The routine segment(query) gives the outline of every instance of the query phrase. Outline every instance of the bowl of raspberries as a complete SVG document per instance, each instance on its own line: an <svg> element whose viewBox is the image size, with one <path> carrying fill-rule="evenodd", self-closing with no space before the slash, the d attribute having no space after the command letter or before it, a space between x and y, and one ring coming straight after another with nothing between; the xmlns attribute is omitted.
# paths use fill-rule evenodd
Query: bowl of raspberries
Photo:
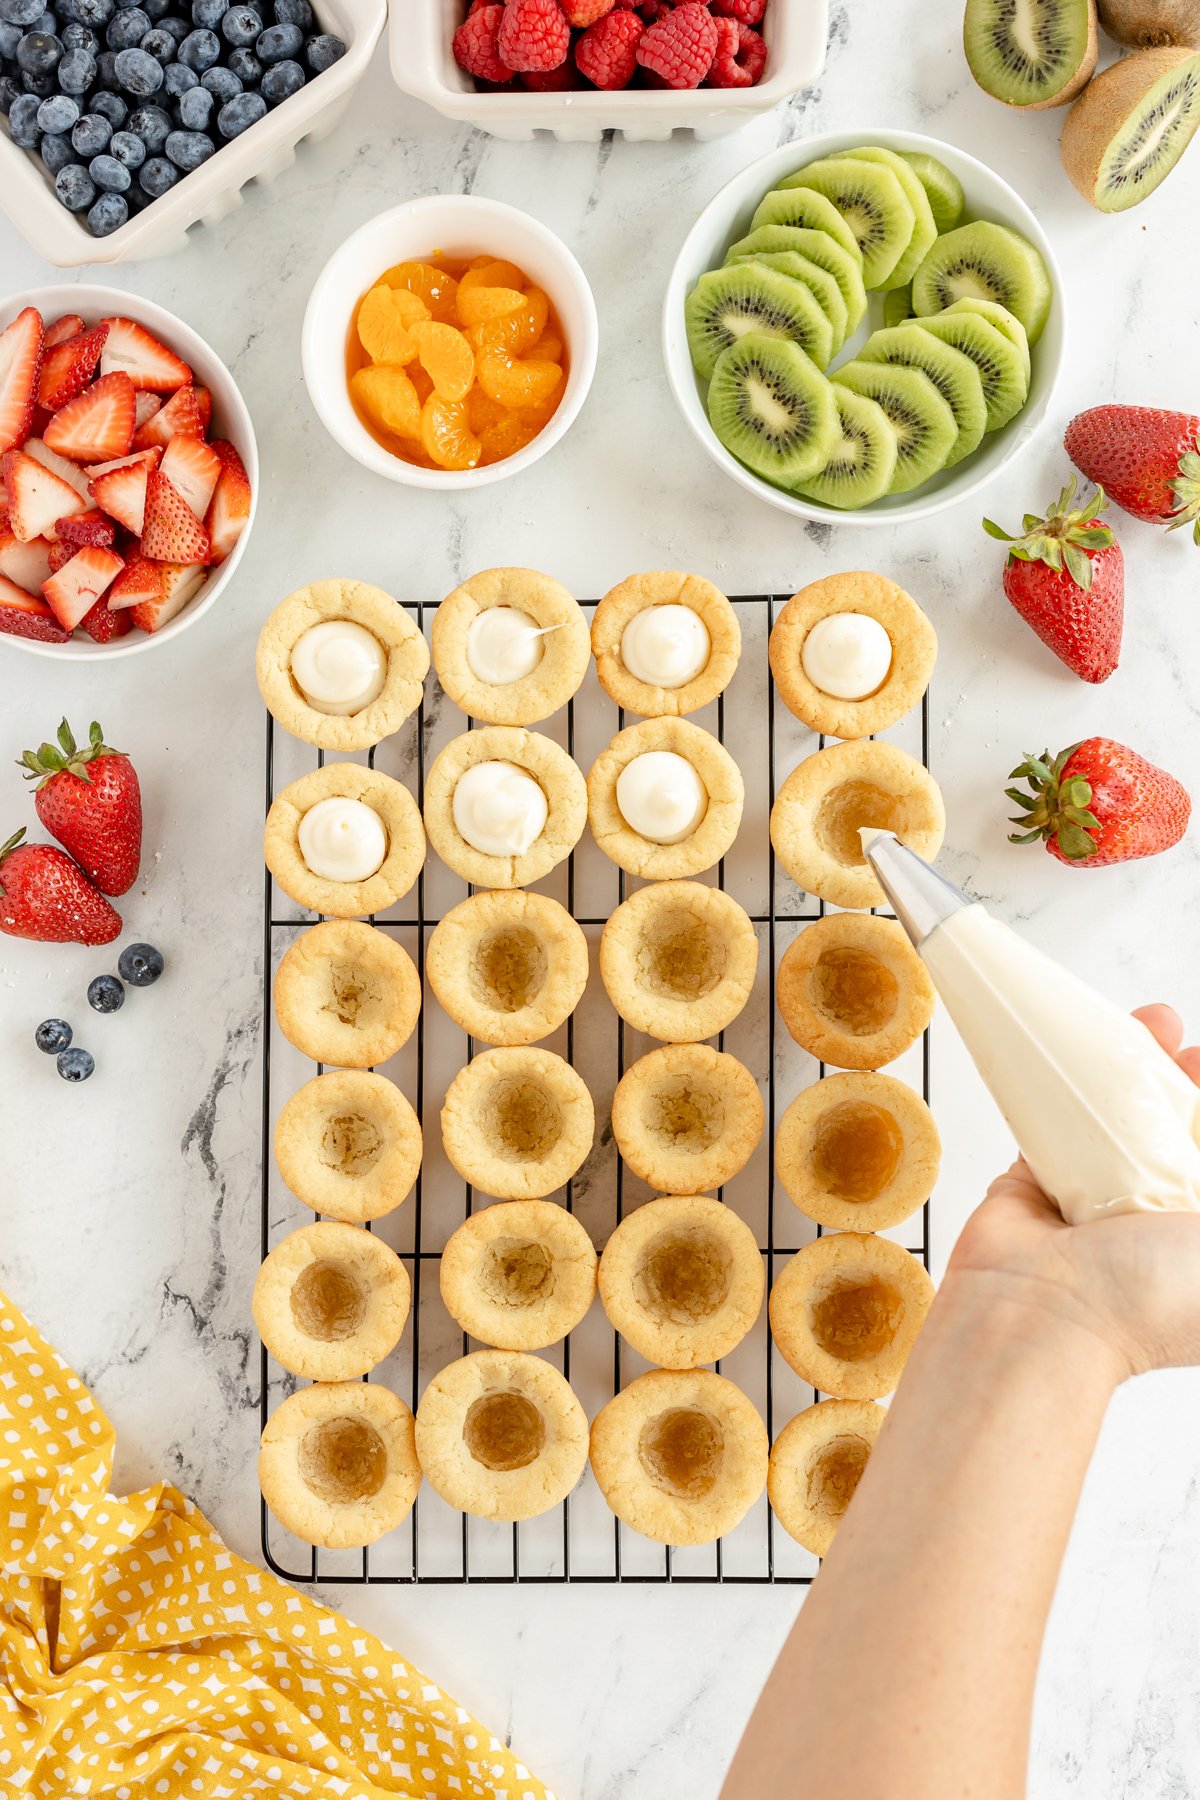
<svg viewBox="0 0 1200 1800"><path fill-rule="evenodd" d="M813 82L824 64L828 0L593 0L410 0L390 10L390 60L396 85L449 116L504 138L525 140L541 129L567 140L597 139L604 130L619 129L632 139L666 139L675 129L689 129L704 139L724 134Z"/></svg>
<svg viewBox="0 0 1200 1800"><path fill-rule="evenodd" d="M301 138L330 129L362 72L383 29L387 0L0 0L0 206L41 254L60 267L161 255L182 246L191 224L218 219L239 203L241 188L252 179L270 180L291 163Z"/></svg>

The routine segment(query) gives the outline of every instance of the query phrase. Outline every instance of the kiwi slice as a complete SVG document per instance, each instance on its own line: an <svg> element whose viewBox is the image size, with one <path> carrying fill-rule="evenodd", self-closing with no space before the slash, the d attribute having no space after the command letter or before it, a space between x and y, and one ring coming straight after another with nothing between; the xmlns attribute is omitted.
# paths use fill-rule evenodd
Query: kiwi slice
<svg viewBox="0 0 1200 1800"><path fill-rule="evenodd" d="M786 226L824 231L861 263L862 259L857 238L832 202L824 195L799 186L803 171L766 194L753 215L751 223L752 232L766 226Z"/></svg>
<svg viewBox="0 0 1200 1800"><path fill-rule="evenodd" d="M708 413L713 429L724 446L755 473L779 485L789 485L816 475L826 466L839 438L838 416L832 386L793 340L751 332L719 355L708 392Z"/></svg>
<svg viewBox="0 0 1200 1800"><path fill-rule="evenodd" d="M1033 111L1068 103L1086 85L1096 65L1098 46L1095 0L966 0L963 35L966 57L975 80L986 93L1008 104Z"/></svg>
<svg viewBox="0 0 1200 1800"><path fill-rule="evenodd" d="M950 169L938 159L925 152L900 152L903 159L913 170L925 189L937 231L942 234L952 229L960 222L965 206L965 196L960 182Z"/></svg>
<svg viewBox="0 0 1200 1800"><path fill-rule="evenodd" d="M918 315L939 312L965 296L990 299L1003 305L1023 322L1031 346L1038 340L1049 312L1053 292L1045 263L1036 248L1012 229L987 221L975 221L938 238L913 278L913 307Z"/></svg>
<svg viewBox="0 0 1200 1800"><path fill-rule="evenodd" d="M689 346L696 371L703 377L711 377L719 354L738 338L752 332L790 339L798 343L821 369L827 365L833 352L833 328L810 290L787 276L753 261L711 271L701 276L685 302L685 319Z"/></svg>
<svg viewBox="0 0 1200 1800"><path fill-rule="evenodd" d="M895 174L887 167L842 156L819 160L789 179L798 186L828 198L853 233L863 256L863 276L868 291L887 286L893 271L910 244L916 223L915 213Z"/></svg>
<svg viewBox="0 0 1200 1800"><path fill-rule="evenodd" d="M942 465L950 468L978 447L986 428L988 414L978 367L967 357L911 320L873 333L857 355L861 362L879 362L916 368L926 374L950 407L958 427L958 438Z"/></svg>
<svg viewBox="0 0 1200 1800"><path fill-rule="evenodd" d="M910 282L901 287L888 290L883 296L883 322L885 327L895 326L912 317L912 290Z"/></svg>
<svg viewBox="0 0 1200 1800"><path fill-rule="evenodd" d="M1134 51L1096 77L1070 109L1059 144L1064 169L1081 194L1102 212L1121 212L1147 198L1170 173L1200 124L1200 53L1190 47L1168 47Z"/></svg>
<svg viewBox="0 0 1200 1800"><path fill-rule="evenodd" d="M887 415L897 439L897 464L887 491L892 494L910 491L942 469L958 438L958 429L952 410L928 376L915 368L853 360L837 371L830 385L845 387L876 402Z"/></svg>
<svg viewBox="0 0 1200 1800"><path fill-rule="evenodd" d="M862 260L856 244L852 252L822 230L777 225L761 227L732 245L726 257L727 264L745 259L792 251L830 273L840 288L847 310L846 336L855 330L865 314L868 299L862 278Z"/></svg>
<svg viewBox="0 0 1200 1800"><path fill-rule="evenodd" d="M1136 48L1162 47L1175 45L1200 46L1200 0L1096 0L1100 24L1109 37L1122 44Z"/></svg>
<svg viewBox="0 0 1200 1800"><path fill-rule="evenodd" d="M965 297L946 309L948 314L973 313L983 318L1016 346L1022 358L1026 387L1031 379L1031 360L1026 332L1019 319L1001 304L972 297Z"/></svg>
<svg viewBox="0 0 1200 1800"><path fill-rule="evenodd" d="M895 474L898 451L897 435L886 413L877 402L835 382L831 385L839 415L840 435L830 459L820 474L794 489L804 497L842 509L858 508L879 498L887 492Z"/></svg>
<svg viewBox="0 0 1200 1800"><path fill-rule="evenodd" d="M866 146L847 153L852 159L877 163L892 170L913 210L915 222L913 236L885 285L886 290L907 285L939 234L924 185L905 160L891 150L874 146Z"/></svg>
<svg viewBox="0 0 1200 1800"><path fill-rule="evenodd" d="M833 335L833 353L840 349L846 340L848 316L846 302L834 277L826 270L796 251L765 252L757 256L727 259L727 265L751 262L774 270L804 284L810 291L829 320Z"/></svg>
<svg viewBox="0 0 1200 1800"><path fill-rule="evenodd" d="M917 321L927 332L971 358L980 374L987 411L987 430L996 430L1020 411L1028 395L1028 379L1024 359L1018 346L980 315L954 309L921 318Z"/></svg>

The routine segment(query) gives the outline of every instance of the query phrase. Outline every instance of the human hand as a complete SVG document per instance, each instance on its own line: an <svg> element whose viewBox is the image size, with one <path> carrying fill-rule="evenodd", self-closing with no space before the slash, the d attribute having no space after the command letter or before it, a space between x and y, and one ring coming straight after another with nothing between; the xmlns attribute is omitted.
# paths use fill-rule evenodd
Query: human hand
<svg viewBox="0 0 1200 1800"><path fill-rule="evenodd" d="M950 1260L948 1279L986 1285L998 1295L1051 1316L1058 1324L1087 1333L1114 1359L1116 1380L1157 1367L1200 1364L1200 1213L1125 1214L1076 1226L1067 1225L1021 1159L993 1182L983 1202L968 1221ZM1182 1022L1170 1007L1155 1004L1134 1013L1193 1081L1200 1087L1200 1047L1182 1048Z"/></svg>

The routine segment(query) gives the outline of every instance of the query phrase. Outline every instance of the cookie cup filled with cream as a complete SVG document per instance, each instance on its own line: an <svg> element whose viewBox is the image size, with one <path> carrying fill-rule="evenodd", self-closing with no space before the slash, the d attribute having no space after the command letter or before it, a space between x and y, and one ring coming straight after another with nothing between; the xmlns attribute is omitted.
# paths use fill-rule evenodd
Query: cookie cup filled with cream
<svg viewBox="0 0 1200 1800"><path fill-rule="evenodd" d="M477 886L494 890L523 887L542 878L570 854L582 833L587 815L587 794L582 775L572 758L548 737L516 727L488 726L454 738L433 762L425 786L425 822L432 847L452 871Z"/></svg>
<svg viewBox="0 0 1200 1800"><path fill-rule="evenodd" d="M866 738L895 724L918 704L930 681L937 654L937 638L931 623L911 596L889 579L866 571L827 576L803 588L789 600L772 627L769 648L770 666L779 694L791 711L814 731L842 739Z"/></svg>
<svg viewBox="0 0 1200 1800"><path fill-rule="evenodd" d="M742 816L744 785L738 765L714 736L685 720L673 717L648 718L619 732L592 765L587 778L588 816L597 845L613 862L630 873L653 881L693 876L717 864L734 842Z"/></svg>
<svg viewBox="0 0 1200 1800"><path fill-rule="evenodd" d="M346 762L329 763L290 784L276 797L268 813L264 833L264 858L280 889L300 906L337 919L359 918L381 911L410 890L425 860L425 835L416 801L402 784L377 770Z"/></svg>
<svg viewBox="0 0 1200 1800"><path fill-rule="evenodd" d="M430 654L422 634L395 599L377 587L353 580L323 580L295 591L276 607L262 627L256 653L256 674L261 695L272 716L293 736L327 750L348 751L369 748L396 731L419 705Z"/></svg>
<svg viewBox="0 0 1200 1800"><path fill-rule="evenodd" d="M434 618L432 633L433 661L443 689L463 712L490 725L527 726L549 717L572 698L586 674L589 657L588 629L580 606L564 586L550 577L525 568L494 568L472 576L444 598Z"/></svg>
<svg viewBox="0 0 1200 1800"><path fill-rule="evenodd" d="M670 571L656 571L630 576L610 590L596 608L591 627L591 645L601 686L620 707L645 717L688 714L712 701L724 690L737 667L741 648L740 626L730 601L714 584L699 576Z"/></svg>

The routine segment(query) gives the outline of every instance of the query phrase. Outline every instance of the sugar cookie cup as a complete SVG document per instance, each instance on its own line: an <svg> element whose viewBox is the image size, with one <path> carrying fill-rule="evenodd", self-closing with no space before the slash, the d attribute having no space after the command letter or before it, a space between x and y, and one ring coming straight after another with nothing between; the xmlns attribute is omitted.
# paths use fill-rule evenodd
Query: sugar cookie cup
<svg viewBox="0 0 1200 1800"><path fill-rule="evenodd" d="M351 751L372 747L398 730L420 703L430 659L426 640L395 598L374 586L353 580L323 580L297 590L280 603L268 617L258 638L256 672L260 693L271 715L292 735L326 750ZM343 620L371 635L383 657L382 687L358 711L332 713L315 706L296 678L291 661L298 641L313 627Z"/></svg>
<svg viewBox="0 0 1200 1800"><path fill-rule="evenodd" d="M269 1353L285 1369L313 1381L351 1381L373 1369L395 1347L403 1331L410 1307L410 1280L401 1260L387 1244L362 1228L341 1223L320 1222L300 1228L281 1241L263 1262L254 1285L252 1307L256 1327Z"/></svg>
<svg viewBox="0 0 1200 1800"><path fill-rule="evenodd" d="M274 1141L276 1160L283 1180L296 1198L314 1211L346 1223L362 1223L388 1214L406 1199L417 1179L422 1157L422 1131L415 1111L400 1090L383 1076L358 1070L336 1070L316 1076L289 1098L278 1116Z"/></svg>
<svg viewBox="0 0 1200 1800"><path fill-rule="evenodd" d="M570 854L581 836L587 818L587 795L583 777L573 759L548 737L519 727L486 726L454 738L435 759L426 781L424 801L425 824L432 847L451 870L466 881L488 889L522 888L544 877ZM514 764L540 787L548 810L544 826L529 848L519 855L498 855L477 849L462 836L454 819L454 791L467 770L490 761Z"/></svg>
<svg viewBox="0 0 1200 1800"><path fill-rule="evenodd" d="M516 890L478 892L454 907L439 921L430 938L426 958L426 976L442 1008L468 1035L494 1046L528 1046L556 1030L576 1008L587 984L589 959L586 935L564 907L549 897Z"/></svg>
<svg viewBox="0 0 1200 1800"><path fill-rule="evenodd" d="M463 712L490 725L526 726L545 719L568 703L580 686L589 663L589 634L581 607L562 584L545 575L525 568L494 568L469 577L443 600L435 615L431 634L434 665L444 691ZM508 682L489 681L474 672L471 655L472 629L482 613L492 608L510 609L526 616L541 632L542 656L530 673Z"/></svg>
<svg viewBox="0 0 1200 1800"><path fill-rule="evenodd" d="M649 718L620 731L592 765L587 778L587 811L596 844L618 867L647 880L679 879L695 875L717 864L734 843L741 820L745 789L738 765L714 736L682 718ZM691 765L704 788L707 803L702 817L688 836L679 842L661 843L642 835L627 822L618 805L617 784L624 770L638 757L653 752L670 752Z"/></svg>
<svg viewBox="0 0 1200 1800"><path fill-rule="evenodd" d="M846 1232L819 1238L804 1246L786 1266L770 1290L769 1311L771 1329L779 1351L794 1372L820 1392L845 1399L868 1399L888 1394L897 1386L906 1360L934 1297L933 1282L918 1259L887 1238Z"/></svg>
<svg viewBox="0 0 1200 1800"><path fill-rule="evenodd" d="M348 762L329 763L288 785L275 799L266 817L263 856L280 889L303 908L338 919L360 918L382 911L409 891L421 871L426 854L425 833L415 800L404 785L379 771ZM320 876L308 866L301 848L300 829L308 812L323 801L338 798L356 802L377 815L383 829L385 851L379 867L361 880L343 881Z"/></svg>
<svg viewBox="0 0 1200 1800"><path fill-rule="evenodd" d="M863 1475L887 1411L871 1401L832 1399L819 1402L794 1417L778 1435L771 1449L767 1483L769 1502L779 1522L794 1540L817 1556L825 1557Z"/></svg>
<svg viewBox="0 0 1200 1800"><path fill-rule="evenodd" d="M599 1264L599 1290L604 1311L616 1331L649 1362L668 1369L689 1369L721 1359L741 1342L761 1312L765 1291L763 1259L749 1226L721 1202L710 1198L672 1196L649 1201L624 1218L608 1241Z"/></svg>
<svg viewBox="0 0 1200 1800"><path fill-rule="evenodd" d="M678 881L649 884L626 899L606 921L600 942L599 962L602 981L615 1009L632 1028L669 1043L688 1043L710 1038L726 1028L742 1010L754 985L759 948L754 925L742 907L722 890L698 882Z"/></svg>
<svg viewBox="0 0 1200 1800"><path fill-rule="evenodd" d="M601 1410L592 1424L590 1453L593 1472L609 1507L624 1523L656 1542L677 1546L706 1544L733 1530L760 1497L766 1482L769 1448L764 1422L747 1396L726 1378L707 1370L680 1371L654 1370L635 1379Z"/></svg>
<svg viewBox="0 0 1200 1800"><path fill-rule="evenodd" d="M421 1002L421 982L411 958L388 933L357 921L325 921L302 933L288 949L276 970L273 991L275 1014L281 1030L291 1044L314 1061L334 1067L367 1068L387 1061L407 1042L418 1020Z"/></svg>
<svg viewBox="0 0 1200 1800"><path fill-rule="evenodd" d="M873 1072L831 1075L802 1091L784 1111L776 1136L775 1170L791 1202L808 1217L829 1229L868 1232L890 1229L906 1219L929 1198L937 1178L941 1154L940 1139L930 1109L918 1094L894 1078Z"/></svg>
<svg viewBox="0 0 1200 1800"><path fill-rule="evenodd" d="M679 1045L655 1049L631 1065L619 1081L611 1104L612 1131L620 1154L633 1172L661 1193L684 1196L719 1188L746 1166L762 1134L764 1113L758 1087L748 1070L732 1056L705 1045Z"/></svg>
<svg viewBox="0 0 1200 1800"><path fill-rule="evenodd" d="M586 1415L565 1378L541 1357L486 1349L467 1356L444 1368L427 1386L417 1409L416 1448L425 1477L445 1502L464 1513L506 1523L538 1516L561 1503L576 1485L587 1462L588 1430Z"/></svg>
<svg viewBox="0 0 1200 1800"><path fill-rule="evenodd" d="M740 625L731 602L715 585L702 577L671 571L655 571L630 576L611 589L598 604L592 619L591 645L601 685L617 705L642 717L683 716L709 703L725 690L736 669L741 651ZM710 640L707 661L698 673L678 687L667 687L641 679L627 667L622 654L622 639L631 622L646 609L667 605L684 607L697 614Z"/></svg>
<svg viewBox="0 0 1200 1800"><path fill-rule="evenodd" d="M917 706L929 684L937 654L937 637L931 623L911 596L889 579L867 571L830 575L804 587L788 601L773 625L769 642L770 667L778 692L790 711L814 731L845 740L864 738L887 729ZM876 621L891 642L891 663L881 683L863 698L847 699L826 693L805 673L804 643L821 621L840 614L858 615Z"/></svg>
<svg viewBox="0 0 1200 1800"><path fill-rule="evenodd" d="M510 1351L534 1351L559 1342L579 1323L589 1309L596 1290L597 1253L584 1226L558 1203L537 1200L503 1202L471 1215L449 1238L440 1260L440 1290L448 1312L466 1333L487 1345Z"/></svg>
<svg viewBox="0 0 1200 1800"><path fill-rule="evenodd" d="M828 746L801 762L785 780L773 804L770 821L771 843L783 868L799 887L842 908L865 908L885 904L885 896L862 852L860 828L888 828L927 861L936 858L945 831L945 811L939 787L922 764L884 741L865 740Z"/></svg>
<svg viewBox="0 0 1200 1800"><path fill-rule="evenodd" d="M894 1060L919 1039L932 1018L936 993L924 964L897 921L869 914L831 914L804 927L783 953L777 974L777 1003L787 1029L798 1044L819 1060L839 1068L875 1070Z"/></svg>
<svg viewBox="0 0 1200 1800"><path fill-rule="evenodd" d="M538 1048L500 1048L482 1052L457 1073L447 1092L440 1116L446 1157L464 1180L484 1193L500 1199L528 1200L541 1198L561 1187L575 1175L592 1148L595 1121L592 1098L582 1078L562 1057Z"/></svg>
<svg viewBox="0 0 1200 1800"><path fill-rule="evenodd" d="M410 1512L422 1479L415 1447L413 1414L401 1399L379 1383L348 1382L320 1383L299 1390L283 1402L268 1421L262 1435L258 1464L259 1483L269 1510L283 1527L302 1541L328 1548L360 1547L373 1543L399 1525Z"/></svg>

